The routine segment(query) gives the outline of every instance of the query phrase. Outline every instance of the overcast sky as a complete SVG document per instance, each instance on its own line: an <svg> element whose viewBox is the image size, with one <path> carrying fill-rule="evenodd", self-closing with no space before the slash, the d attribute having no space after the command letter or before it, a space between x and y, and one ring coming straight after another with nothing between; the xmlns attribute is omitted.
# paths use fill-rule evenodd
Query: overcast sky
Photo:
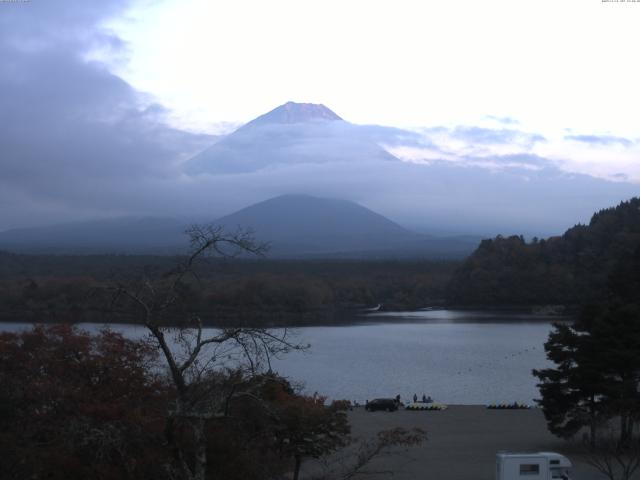
<svg viewBox="0 0 640 480"><path fill-rule="evenodd" d="M637 136L640 117L640 72L637 59L639 3L608 3L597 0L481 0L436 1L416 0L334 0L312 1L287 0L253 1L168 0L141 3L110 24L128 44L128 54L119 71L136 87L152 93L186 119L207 126L223 121L246 121L288 100L323 103L353 122L405 126L473 123L488 115L513 118L529 129L570 129L580 133Z"/></svg>
<svg viewBox="0 0 640 480"><path fill-rule="evenodd" d="M288 100L323 103L351 122L415 128L466 125L496 127L498 121L547 139L533 149L534 153L553 159L569 170L613 178L621 174L640 182L640 66L637 61L640 18L640 3L616 3L597 0L462 0L454 1L395 0L254 1L167 0L138 3L108 24L128 45L127 52L110 60L112 68L140 90L151 93L171 110L176 124L213 133L247 121ZM408 158L423 157L413 150Z"/></svg>
<svg viewBox="0 0 640 480"><path fill-rule="evenodd" d="M548 232L588 218L588 213L629 196L640 183L640 72L637 55L640 3L603 2L599 0L527 1L309 1L106 0L98 2L75 0L33 0L25 2L0 2L0 146L0 229L107 215L219 215L276 194L309 193L348 197L406 222L456 215L460 207L480 225L482 210L500 227L498 211ZM213 143L214 138L289 100L325 104L349 122L409 128L413 133L405 144L381 135L376 141L408 164L378 169L361 165L299 165L239 175L193 177L184 173L183 162ZM612 181L596 185L588 179L562 197L563 187L552 185L550 204L564 211L546 220L543 206L506 205L505 197L489 195L478 186L475 196L465 197L480 177L501 189L494 172L517 166L519 181L538 186L526 195L535 200L548 183L521 173L553 168L568 175L578 173ZM448 197L431 170L417 168L435 161L466 166L456 197ZM428 217L417 207L425 205L441 209Z"/></svg>

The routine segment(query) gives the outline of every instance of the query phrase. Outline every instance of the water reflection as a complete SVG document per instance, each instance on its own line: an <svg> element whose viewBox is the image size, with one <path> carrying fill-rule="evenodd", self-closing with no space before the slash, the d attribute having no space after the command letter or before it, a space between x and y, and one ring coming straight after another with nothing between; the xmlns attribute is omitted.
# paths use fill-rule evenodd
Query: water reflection
<svg viewBox="0 0 640 480"><path fill-rule="evenodd" d="M536 322L549 323L553 321L567 321L568 317L541 315L532 314L524 311L484 310L452 310L440 308L427 308L414 311L383 311L368 313L361 317L364 321L368 320L372 323L383 322L388 322L401 323L406 322L410 323L419 322L432 323L436 322L463 323L475 323L484 322L493 323Z"/></svg>

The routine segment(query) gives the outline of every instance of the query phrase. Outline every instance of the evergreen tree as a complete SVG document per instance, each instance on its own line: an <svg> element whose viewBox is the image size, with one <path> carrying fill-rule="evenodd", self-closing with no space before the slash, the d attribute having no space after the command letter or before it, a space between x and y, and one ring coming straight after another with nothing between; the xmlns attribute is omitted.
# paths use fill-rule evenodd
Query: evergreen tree
<svg viewBox="0 0 640 480"><path fill-rule="evenodd" d="M558 367L533 371L534 375L540 380L539 387L542 398L537 401L542 408L550 431L561 438L569 438L585 427L589 428L591 444L595 442L598 424L603 414L603 398L604 378L593 355L596 348L590 337L581 333L573 326L565 324L556 324L545 345L547 356Z"/></svg>
<svg viewBox="0 0 640 480"><path fill-rule="evenodd" d="M622 252L608 279L608 290L605 303L583 307L580 318L572 325L556 324L544 346L548 357L557 367L541 370L534 370L533 374L540 380L539 387L542 398L537 402L542 406L550 432L562 437L571 437L584 427L590 428L591 446L595 445L598 425L603 421L617 418L620 422L618 443L622 446L628 445L633 436L633 427L640 416L640 247Z"/></svg>

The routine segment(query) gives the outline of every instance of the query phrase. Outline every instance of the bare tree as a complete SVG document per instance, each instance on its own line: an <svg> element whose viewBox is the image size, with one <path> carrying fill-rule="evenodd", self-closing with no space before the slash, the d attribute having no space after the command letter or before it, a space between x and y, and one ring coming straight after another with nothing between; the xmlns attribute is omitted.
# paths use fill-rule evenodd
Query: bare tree
<svg viewBox="0 0 640 480"><path fill-rule="evenodd" d="M352 441L350 448L338 455L330 456L324 459L323 466L324 472L313 477L314 480L351 480L364 477L393 477L395 472L388 469L373 466L376 460L384 457L395 456L404 456L411 447L419 446L425 442L427 438L426 432L418 427L408 430L398 427L392 429L379 431L374 439L356 439Z"/></svg>
<svg viewBox="0 0 640 480"><path fill-rule="evenodd" d="M631 480L640 466L640 439L634 437L626 438L624 442L620 438L620 433L618 429L612 427L611 423L601 429L596 441L593 443L585 439L583 443L582 456L585 462L604 475L610 480Z"/></svg>
<svg viewBox="0 0 640 480"><path fill-rule="evenodd" d="M286 329L275 331L256 327L203 328L203 322L199 315L193 312L188 302L189 290L200 283L195 266L210 254L223 257L232 257L242 254L262 255L267 247L256 242L249 231L240 230L230 235L217 226L193 226L187 231L191 240L191 253L183 262L164 275L152 277L145 275L133 282L119 282L114 288L114 301L135 312L139 321L148 329L152 341L162 353L175 394L167 416L165 436L172 455L171 463L166 466L169 477L178 480L206 480L208 469L206 427L208 421L224 415L231 395L252 395L245 389L223 389L215 378L225 368L242 369L245 378L271 368L270 358L290 351L305 348L292 342ZM186 428L190 440L184 441ZM252 382L242 382L248 386Z"/></svg>

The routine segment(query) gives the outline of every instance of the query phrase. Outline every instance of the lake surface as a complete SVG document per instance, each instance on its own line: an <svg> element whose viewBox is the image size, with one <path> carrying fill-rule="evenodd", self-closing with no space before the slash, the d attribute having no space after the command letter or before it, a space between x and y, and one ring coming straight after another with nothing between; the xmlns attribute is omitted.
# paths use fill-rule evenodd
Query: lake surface
<svg viewBox="0 0 640 480"><path fill-rule="evenodd" d="M312 344L309 352L295 352L273 362L274 370L296 382L303 383L306 393L318 392L331 398L343 398L360 402L377 397L393 397L399 393L405 402L416 393L420 398L423 393L440 402L455 404L481 404L516 401L530 403L539 396L531 370L548 366L543 347L554 319L500 312L437 310L424 310L413 312L395 312L369 314L362 323L344 326L301 327L295 330L295 341ZM133 337L144 335L144 328L132 325L113 325L114 329ZM0 324L0 329L9 330L28 328L29 324ZM83 324L83 328L94 330L99 326Z"/></svg>

